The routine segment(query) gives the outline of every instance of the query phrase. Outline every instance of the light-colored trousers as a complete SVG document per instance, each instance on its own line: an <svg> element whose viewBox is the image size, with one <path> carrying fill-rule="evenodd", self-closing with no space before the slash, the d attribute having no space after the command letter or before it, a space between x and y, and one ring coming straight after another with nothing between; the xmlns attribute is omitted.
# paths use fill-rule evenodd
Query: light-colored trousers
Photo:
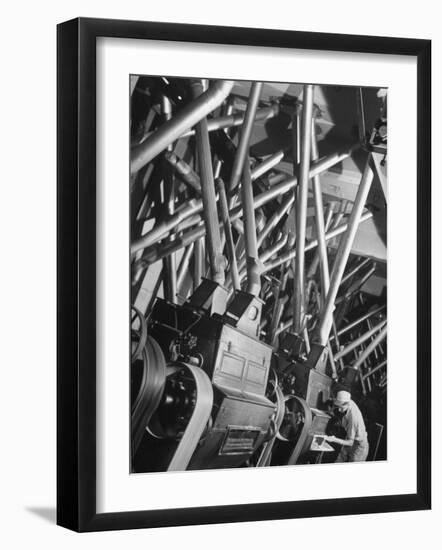
<svg viewBox="0 0 442 550"><path fill-rule="evenodd" d="M366 461L368 454L369 450L369 446L368 441L355 441L352 447L346 446L342 446L340 453L339 453L335 462L361 462Z"/></svg>

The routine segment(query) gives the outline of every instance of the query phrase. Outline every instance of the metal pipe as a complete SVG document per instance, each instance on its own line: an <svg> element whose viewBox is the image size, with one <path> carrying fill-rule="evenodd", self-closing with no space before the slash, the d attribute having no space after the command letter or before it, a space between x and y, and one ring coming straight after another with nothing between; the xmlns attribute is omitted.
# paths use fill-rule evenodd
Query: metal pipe
<svg viewBox="0 0 442 550"><path fill-rule="evenodd" d="M209 137L207 127L207 121L204 116L196 125L195 130L196 134L196 143L201 185L201 191L203 207L203 214L205 226L209 262L213 281L223 285L225 278L225 260L222 253L220 229L219 227L214 178ZM195 98L201 97L204 92L203 84L201 80L192 81L192 90Z"/></svg>
<svg viewBox="0 0 442 550"><path fill-rule="evenodd" d="M352 366L351 368L357 370L360 366L367 358L372 352L385 338L387 334L387 326L384 327L373 340L364 350Z"/></svg>
<svg viewBox="0 0 442 550"><path fill-rule="evenodd" d="M159 250L147 251L143 257L144 261L151 263L158 260L172 252L178 250L203 236L205 232L204 226L200 226L178 237L175 245L177 248L170 249L168 245L160 245ZM291 177L284 182L275 186L268 190L254 197L254 208L256 209L266 204L274 198L289 191L295 187L298 181L296 177ZM315 174L320 174L350 155L351 149L344 153L337 153L325 158L312 165L309 176L313 178ZM232 223L239 219L242 214L242 206L237 206L230 210L229 215ZM147 248L143 243L143 237L133 242L131 246L131 253L132 255L140 249ZM333 237L342 233L346 229L347 225L343 225L339 231L331 236ZM200 209L202 209L202 202L197 201ZM294 253L289 259L296 257ZM312 248L316 247L317 242ZM369 217L373 216L370 213Z"/></svg>
<svg viewBox="0 0 442 550"><path fill-rule="evenodd" d="M240 289L240 282L237 261L235 252L235 248L228 209L228 205L224 182L221 178L217 178L216 183L219 193L219 201L221 216L224 228L227 249L229 256L230 268L233 287L235 290Z"/></svg>
<svg viewBox="0 0 442 550"><path fill-rule="evenodd" d="M259 257L261 263L266 261L284 246L287 242L288 235L281 238L275 243L270 247L263 252ZM258 224L257 229L259 235L257 240L257 244L258 248L259 248L263 240L268 233L278 221L280 217L281 211L277 211L275 214L275 220L272 216L264 227L260 233L260 224ZM246 258L242 256L239 265L240 277L241 281L244 277L244 268L246 264ZM263 222L264 218L262 215L260 218L260 222ZM294 199L293 195L290 197L293 201Z"/></svg>
<svg viewBox="0 0 442 550"><path fill-rule="evenodd" d="M284 293L286 286L288 278L288 270L283 268L281 274L281 283L277 288L275 294L275 299L274 304L272 309L271 322L270 328L268 332L268 342L274 346L277 333L277 329L283 312L284 306L282 299L283 298L282 294Z"/></svg>
<svg viewBox="0 0 442 550"><path fill-rule="evenodd" d="M376 309L365 314L353 322L344 327L340 330L338 331L338 335L340 336L345 333L357 326L357 325L370 318L376 315L384 310L386 306L384 305L377 308Z"/></svg>
<svg viewBox="0 0 442 550"><path fill-rule="evenodd" d="M172 152L168 151L165 154L165 158L168 163L172 166L178 176L184 183L188 185L199 195L201 195L201 188L200 179L198 175L194 171L185 161Z"/></svg>
<svg viewBox="0 0 442 550"><path fill-rule="evenodd" d="M209 89L174 115L170 120L166 122L160 127L141 144L133 148L131 152L131 158L130 173L134 174L164 150L171 143L177 139L190 128L196 124L209 113L219 106L230 93L234 85L234 81L216 81Z"/></svg>
<svg viewBox="0 0 442 550"><path fill-rule="evenodd" d="M150 129L157 115L157 113L154 107L152 107L149 111L145 121L144 124L144 131L142 136L131 143L131 147L133 147L138 144L140 144L145 141L146 138L152 133Z"/></svg>
<svg viewBox="0 0 442 550"><path fill-rule="evenodd" d="M362 378L366 379L379 370L387 365L387 360L384 360L384 361L363 375Z"/></svg>
<svg viewBox="0 0 442 550"><path fill-rule="evenodd" d="M280 324L276 331L276 335L278 335L291 327L293 324L292 319Z"/></svg>
<svg viewBox="0 0 442 550"><path fill-rule="evenodd" d="M271 324L272 331L270 335L269 343L274 346L276 343L276 337L282 332L286 330L292 326L292 322L291 320L285 323L280 323L281 318L283 317L284 309L287 303L287 299L281 298L275 304L274 310L275 314L274 321L272 320L272 326Z"/></svg>
<svg viewBox="0 0 442 550"><path fill-rule="evenodd" d="M175 232L179 234L180 233L190 228L194 228L200 224L202 223L201 215L197 213L197 214L192 215L187 217L174 228Z"/></svg>
<svg viewBox="0 0 442 550"><path fill-rule="evenodd" d="M337 213L333 221L332 229L338 226L341 222L345 215L345 213L348 201L344 199L341 202L340 210Z"/></svg>
<svg viewBox="0 0 442 550"><path fill-rule="evenodd" d="M332 370L332 377L335 381L338 378L337 371L335 360L330 342L330 340L327 344L328 354L327 356Z"/></svg>
<svg viewBox="0 0 442 550"><path fill-rule="evenodd" d="M344 275L342 279L341 284L345 283L348 280L361 270L365 265L371 261L371 258L365 258L362 262L358 263L358 265L353 269Z"/></svg>
<svg viewBox="0 0 442 550"><path fill-rule="evenodd" d="M319 264L319 254L317 250L316 250L315 254L312 260L308 271L307 278L314 278L316 273L317 268ZM330 229L333 215L333 204L329 203L326 210L325 215L325 233Z"/></svg>
<svg viewBox="0 0 442 550"><path fill-rule="evenodd" d="M172 105L168 97L164 95L161 98L161 109L163 117L166 122L172 118ZM169 145L170 146L174 140L171 141Z"/></svg>
<svg viewBox="0 0 442 550"><path fill-rule="evenodd" d="M229 190L230 193L234 191L238 185L243 174L243 169L248 152L250 139L253 125L262 89L262 82L253 82L251 88L248 102L241 131L237 150L232 168Z"/></svg>
<svg viewBox="0 0 442 550"><path fill-rule="evenodd" d="M370 166L370 158L369 158L362 176L353 207L348 222L348 227L340 242L330 279L330 286L320 320L318 334L318 343L321 345L326 345L329 335L333 318L333 313L336 298L341 282L343 274L361 218L365 204L373 179L373 172Z"/></svg>
<svg viewBox="0 0 442 550"><path fill-rule="evenodd" d="M259 257L259 263L264 264L282 248L287 244L289 236L288 233L284 233L278 241L271 246L262 253ZM240 272L240 279L243 280L245 273L242 269ZM244 264L240 265L240 270Z"/></svg>
<svg viewBox="0 0 442 550"><path fill-rule="evenodd" d="M361 377L360 376L360 381L363 395L365 396L367 392L366 390L365 383L364 379Z"/></svg>
<svg viewBox="0 0 442 550"><path fill-rule="evenodd" d="M297 169L297 165L300 163L301 151L301 103L296 103L292 116L292 146L293 168L293 173L295 174Z"/></svg>
<svg viewBox="0 0 442 550"><path fill-rule="evenodd" d="M164 272L165 276L164 285L164 290L165 298L172 303L177 303L177 297L176 264L176 253L174 252L164 259ZM171 167L163 157L162 162L164 173L163 186L167 215L173 217L175 210L175 190L174 179ZM172 105L168 97L163 94L161 102L161 110L165 122L169 121L172 117ZM170 153L173 147L173 142L167 148ZM171 234L169 238L172 242L175 236Z"/></svg>
<svg viewBox="0 0 442 550"><path fill-rule="evenodd" d="M364 105L363 92L360 86L356 91L358 122L359 122L358 127L359 138L362 145L366 148L367 138L367 134L365 120L365 112Z"/></svg>
<svg viewBox="0 0 442 550"><path fill-rule="evenodd" d="M263 263L267 261L269 259L277 252L287 244L288 238L288 234L286 233L281 236L281 237L277 242L270 247L264 251L260 257L260 261Z"/></svg>
<svg viewBox="0 0 442 550"><path fill-rule="evenodd" d="M140 250L148 247L154 244L171 231L187 218L196 213L200 212L203 208L201 201L197 201L193 199L186 204L184 208L176 212L166 220L161 222L132 244L131 249L131 254L134 254Z"/></svg>
<svg viewBox="0 0 442 550"><path fill-rule="evenodd" d="M317 250L319 259L321 281L322 293L323 297L327 294L329 286L329 270L327 248L325 237L325 233L324 210L323 206L321 185L319 176L315 176L312 181L315 211L316 233L318 244ZM311 157L312 161L316 161L319 155L318 150L315 119L314 117L312 126L311 149Z"/></svg>
<svg viewBox="0 0 442 550"><path fill-rule="evenodd" d="M251 175L252 181L254 181L270 170L278 164L283 159L284 155L284 149L273 154L264 160L252 170Z"/></svg>
<svg viewBox="0 0 442 550"><path fill-rule="evenodd" d="M280 207L268 220L264 228L258 237L257 244L258 248L261 246L264 240L268 235L290 208L294 201L294 196L295 195L291 194L283 201Z"/></svg>
<svg viewBox="0 0 442 550"><path fill-rule="evenodd" d="M311 350L309 338L307 327L304 327L303 332L304 341L307 355L309 354Z"/></svg>
<svg viewBox="0 0 442 550"><path fill-rule="evenodd" d="M243 218L245 242L245 248L247 256L257 260L258 256L258 252L256 230L252 182L250 176L250 168L248 159L246 159L244 166L241 188L241 197L243 205Z"/></svg>
<svg viewBox="0 0 442 550"><path fill-rule="evenodd" d="M161 246L156 245L154 249L147 252L137 261L141 267L143 264L147 265L156 262L169 254L173 251L176 251L204 237L205 233L204 227L200 225L184 234L177 237L174 243L160 243ZM293 244L287 246L289 250L279 258L268 264L262 267L261 275L295 258L297 250L293 250ZM345 232L349 226L346 223L325 234L326 241L327 241ZM305 252L314 249L318 244L316 239L309 242L305 248ZM369 219L374 215L370 212L366 212L360 219L360 223ZM236 215L236 219L240 216Z"/></svg>
<svg viewBox="0 0 442 550"><path fill-rule="evenodd" d="M368 391L371 392L372 387L371 386L371 381L372 380L368 379L361 378L361 383L364 395L366 395L365 386L364 388L364 383L365 381L368 387Z"/></svg>
<svg viewBox="0 0 442 550"><path fill-rule="evenodd" d="M384 327L387 321L384 320L370 330L365 333L355 340L353 341L346 347L335 354L335 359L339 359L345 356L351 351L356 348L369 339L380 330Z"/></svg>
<svg viewBox="0 0 442 550"><path fill-rule="evenodd" d="M254 206L252 183L250 172L249 160L247 156L244 162L241 189L241 193L243 209L243 216L246 258L247 266L247 292L256 296L258 295L261 287L260 271L258 263L258 252Z"/></svg>
<svg viewBox="0 0 442 550"><path fill-rule="evenodd" d="M156 299L160 288L163 282L163 267L161 266L160 270L156 277L150 296L145 304L139 303L140 292L143 287L143 283L149 275L149 280L152 275L145 272L142 274L144 278L140 285L138 289L137 295L134 301L135 306L140 308L140 310L144 315L151 310Z"/></svg>
<svg viewBox="0 0 442 550"><path fill-rule="evenodd" d="M285 193L296 187L298 183L298 177L293 176L280 183L273 186L271 188L260 194L255 199L255 208L262 206L268 202L268 201ZM353 147L342 153L336 153L318 161L310 165L309 178L313 178L314 176L319 175L326 171L333 166L337 164L350 156L355 147Z"/></svg>
<svg viewBox="0 0 442 550"><path fill-rule="evenodd" d="M335 303L337 304L343 301L348 299L360 290L360 289L375 272L377 268L375 263L364 275L361 279L357 281L346 291L344 295L338 298Z"/></svg>
<svg viewBox="0 0 442 550"><path fill-rule="evenodd" d="M296 211L296 250L293 303L294 319L294 331L300 335L302 327L305 307L304 300L305 258L305 247L307 216L307 209L308 191L311 154L312 132L313 94L313 85L304 85L303 90L303 102L301 120L301 155L300 162L299 183L297 192Z"/></svg>
<svg viewBox="0 0 442 550"><path fill-rule="evenodd" d="M177 276L177 290L179 295L186 273L187 273L190 260L194 247L194 242L186 248L181 259L178 269Z"/></svg>
<svg viewBox="0 0 442 550"><path fill-rule="evenodd" d="M378 361L379 357L378 349L376 348L374 351L374 356L376 361ZM366 322L369 330L373 328L373 326L370 320L368 318Z"/></svg>
<svg viewBox="0 0 442 550"><path fill-rule="evenodd" d="M336 323L333 317L332 328L333 337L335 340L335 342L337 350L341 349L340 348L340 343L337 331ZM342 359L339 359L339 364L341 369L344 368L344 364ZM328 342L328 346L330 353L332 349L331 346L331 338L329 338Z"/></svg>
<svg viewBox="0 0 442 550"><path fill-rule="evenodd" d="M234 110L234 97L230 96L227 100L223 106L221 110L221 116L229 116L233 114ZM229 128L224 128L223 130L226 135L230 136Z"/></svg>
<svg viewBox="0 0 442 550"><path fill-rule="evenodd" d="M277 170L275 174L269 175L267 179L269 186L273 186L285 180L287 176L288 175L284 172L280 171Z"/></svg>
<svg viewBox="0 0 442 550"><path fill-rule="evenodd" d="M226 115L210 119L207 120L209 132L241 126L244 122L245 114L239 113ZM262 108L257 110L255 115L254 122L265 120L275 117L279 111L279 106L275 104L271 106ZM181 136L182 138L191 136L195 134L195 130L189 130Z"/></svg>
<svg viewBox="0 0 442 550"><path fill-rule="evenodd" d="M164 265L163 275L165 276L165 280L163 280L164 286L164 292L166 300L172 303L177 303L177 292L176 269L176 262L175 253L163 259Z"/></svg>
<svg viewBox="0 0 442 550"><path fill-rule="evenodd" d="M193 262L193 290L195 291L201 282L202 277L204 272L204 236L195 241L194 245Z"/></svg>
<svg viewBox="0 0 442 550"><path fill-rule="evenodd" d="M290 250L284 254L274 261L265 265L263 269L262 273L265 273L296 257L296 250ZM348 224L346 223L332 230L325 235L326 242L327 241L345 232L348 228ZM305 247L305 251L311 250L317 247L318 243L317 238L308 243ZM367 212L360 217L359 223L361 223L371 218L372 218L373 214L371 212Z"/></svg>

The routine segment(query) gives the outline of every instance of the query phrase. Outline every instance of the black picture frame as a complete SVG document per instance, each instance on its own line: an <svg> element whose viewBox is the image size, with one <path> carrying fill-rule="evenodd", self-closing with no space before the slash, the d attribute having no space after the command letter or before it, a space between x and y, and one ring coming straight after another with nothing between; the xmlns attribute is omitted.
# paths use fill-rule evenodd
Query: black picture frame
<svg viewBox="0 0 442 550"><path fill-rule="evenodd" d="M92 531L280 519L429 509L431 505L431 341L431 234L431 41L425 40L242 28L149 22L81 18L58 24L57 92L58 181L57 216L58 231L57 254L57 321L58 325L57 344L57 524L78 531ZM417 492L413 494L235 505L109 513L96 513L96 336L96 241L90 236L96 234L96 37L108 37L254 46L414 56L417 60L417 355Z"/></svg>

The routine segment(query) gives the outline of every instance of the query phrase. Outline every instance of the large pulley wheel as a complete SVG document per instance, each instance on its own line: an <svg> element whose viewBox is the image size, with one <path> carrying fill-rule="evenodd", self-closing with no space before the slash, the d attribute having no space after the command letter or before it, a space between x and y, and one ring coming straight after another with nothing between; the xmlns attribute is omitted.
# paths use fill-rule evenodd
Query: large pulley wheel
<svg viewBox="0 0 442 550"><path fill-rule="evenodd" d="M285 447L289 452L288 456L286 450L279 458L277 464L295 465L299 458L308 448L310 439L309 436L312 424L312 411L303 398L292 395L284 397L284 415L278 432L276 437Z"/></svg>
<svg viewBox="0 0 442 550"><path fill-rule="evenodd" d="M277 379L276 377L272 396L275 403L275 411L271 421L271 433L269 438L265 441L261 452L257 462L256 466L261 467L266 466L270 466L272 451L284 418L285 406L284 396L281 389L277 383Z"/></svg>
<svg viewBox="0 0 442 550"><path fill-rule="evenodd" d="M197 397L196 392L196 385L194 377L189 373L184 364L171 362L167 364L166 373L166 379L161 401L150 421L147 430L150 435L157 439L172 439L178 441L180 440L191 417L194 409Z"/></svg>
<svg viewBox="0 0 442 550"><path fill-rule="evenodd" d="M186 469L199 442L206 434L211 425L211 415L213 403L213 389L209 376L199 367L182 362L170 363L167 368L168 374L166 383L161 402L150 422L147 429L151 436L161 439L173 439L177 441L178 445L167 469L171 471L181 471Z"/></svg>
<svg viewBox="0 0 442 550"><path fill-rule="evenodd" d="M305 410L301 402L297 396L289 395L284 397L284 414L277 437L279 440L287 442L295 442L298 438L304 427L305 423Z"/></svg>

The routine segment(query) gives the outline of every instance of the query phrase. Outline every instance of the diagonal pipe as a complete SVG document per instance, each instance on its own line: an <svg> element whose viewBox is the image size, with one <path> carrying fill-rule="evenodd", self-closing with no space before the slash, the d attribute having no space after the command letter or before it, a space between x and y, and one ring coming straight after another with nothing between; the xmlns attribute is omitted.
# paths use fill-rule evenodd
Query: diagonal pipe
<svg viewBox="0 0 442 550"><path fill-rule="evenodd" d="M291 177L286 180L278 184L254 197L254 208L256 209L266 204L273 199L295 188L298 182L298 177ZM324 158L311 165L309 176L311 178L318 174L322 173L351 155L353 148L341 153L336 153ZM181 239L184 247L192 242L205 235L205 228L201 226L191 230L179 237L176 244L178 245ZM131 254L133 255L140 250L147 248L146 242L153 244L152 240L147 234L134 241L131 245ZM231 222L238 220L242 214L242 206L239 205L231 209L229 213ZM183 209L189 215L202 211L202 201L199 199L191 207ZM178 216L172 220L168 220L169 227L166 231L171 230L179 224L182 220L184 216ZM176 251L182 247L179 245Z"/></svg>
<svg viewBox="0 0 442 550"><path fill-rule="evenodd" d="M370 157L369 157L357 192L355 200L348 222L348 227L340 242L330 278L330 286L326 298L324 306L319 323L318 334L318 344L325 346L328 340L333 320L333 311L335 306L335 302L348 258L350 254L366 201L373 179L373 172L370 166Z"/></svg>
<svg viewBox="0 0 442 550"><path fill-rule="evenodd" d="M367 347L363 351L355 362L351 367L353 369L358 370L368 357L382 341L386 338L387 334L387 327L385 324L383 328Z"/></svg>
<svg viewBox="0 0 442 550"><path fill-rule="evenodd" d="M355 349L362 344L371 337L384 327L387 321L384 320L370 330L365 333L358 338L354 340L347 346L341 350L335 355L335 359L339 359L345 356L351 351Z"/></svg>
<svg viewBox="0 0 442 550"><path fill-rule="evenodd" d="M243 125L245 116L241 113L236 113L232 114L210 119L207 121L208 127L208 131L211 132L222 129L226 129ZM260 109L256 111L255 122L269 119L275 117L279 111L279 106L277 104ZM188 137L195 134L195 130L189 130L180 137Z"/></svg>
<svg viewBox="0 0 442 550"><path fill-rule="evenodd" d="M262 82L253 82L251 89L249 98L239 140L238 146L233 165L232 170L229 189L230 193L234 192L240 181L243 171L244 165L248 156L249 144L256 113L262 89Z"/></svg>
<svg viewBox="0 0 442 550"><path fill-rule="evenodd" d="M263 269L263 274L274 269L282 264L295 258L296 256L296 250L289 250L274 261L266 264ZM325 237L326 241L330 240L339 235L346 232L348 229L348 225L349 224L345 223L326 233ZM305 247L306 252L315 248L318 246L318 240L314 239L308 243ZM361 216L359 220L359 224L373 217L373 213L368 211Z"/></svg>
<svg viewBox="0 0 442 550"><path fill-rule="evenodd" d="M133 175L165 149L174 141L181 137L184 133L200 121L220 105L224 101L231 91L235 81L223 81L217 81L205 92L177 113L168 121L161 126L142 143L132 149L131 154L130 173Z"/></svg>
<svg viewBox="0 0 442 550"><path fill-rule="evenodd" d="M351 330L364 321L373 317L377 315L382 312L385 308L385 305L382 305L373 310L370 311L344 327L338 331L338 335L340 336ZM329 339L333 339L333 335L332 337Z"/></svg>

